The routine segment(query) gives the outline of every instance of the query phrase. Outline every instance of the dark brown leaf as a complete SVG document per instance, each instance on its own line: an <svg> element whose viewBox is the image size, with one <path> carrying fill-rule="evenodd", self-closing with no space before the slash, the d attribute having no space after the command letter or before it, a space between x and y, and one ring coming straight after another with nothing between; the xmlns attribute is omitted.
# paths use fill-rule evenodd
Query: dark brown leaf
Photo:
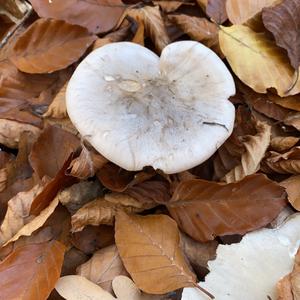
<svg viewBox="0 0 300 300"><path fill-rule="evenodd" d="M10 58L17 67L20 70L27 73L49 73L66 68L67 67L78 60L95 40L96 36L90 35L86 29L77 25L71 25L63 21L46 19L39 19L32 24L19 38L14 46L12 55Z"/></svg>
<svg viewBox="0 0 300 300"><path fill-rule="evenodd" d="M219 24L225 23L224 22L228 19L227 14L225 4L226 6L226 1L224 0L208 0L206 8L206 14L216 22Z"/></svg>
<svg viewBox="0 0 300 300"><path fill-rule="evenodd" d="M237 183L225 184L196 179L180 183L167 206L171 215L185 232L198 241L204 241L213 240L216 236L220 236L232 234L242 234L264 226L273 220L283 208L287 204L285 190L276 183L270 180L265 176L260 174L257 174L246 177Z"/></svg>
<svg viewBox="0 0 300 300"><path fill-rule="evenodd" d="M57 19L59 20L63 20L71 24L79 25L87 28L90 32L97 33L104 33L114 28L124 11L125 7L121 0L66 0L62 2L57 0L53 1L43 0L29 0L33 7L40 17Z"/></svg>
<svg viewBox="0 0 300 300"><path fill-rule="evenodd" d="M283 48L287 51L291 64L295 70L298 70L300 63L300 2L297 0L284 0L279 4L272 7L264 8L262 14L264 26L274 35L274 37L277 45Z"/></svg>
<svg viewBox="0 0 300 300"><path fill-rule="evenodd" d="M46 243L27 245L17 249L6 258L0 265L0 277L1 299L25 299L46 300L54 287L56 282L59 278L65 250L63 245L56 241Z"/></svg>

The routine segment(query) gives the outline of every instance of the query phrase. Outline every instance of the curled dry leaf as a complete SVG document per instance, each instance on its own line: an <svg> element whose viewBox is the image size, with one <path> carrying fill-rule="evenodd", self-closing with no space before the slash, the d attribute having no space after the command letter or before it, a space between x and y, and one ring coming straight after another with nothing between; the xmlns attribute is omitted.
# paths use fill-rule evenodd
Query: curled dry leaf
<svg viewBox="0 0 300 300"><path fill-rule="evenodd" d="M299 112L300 110L300 96L299 94L297 95L285 97L283 98L278 96L274 94L268 93L268 97L270 101L272 101L277 104L283 107L294 110Z"/></svg>
<svg viewBox="0 0 300 300"><path fill-rule="evenodd" d="M31 152L29 156L30 163L35 172L41 180L45 175L51 177L49 178L54 178L70 155L78 149L80 145L79 139L74 135L58 127L54 126L47 126L43 131L33 146Z"/></svg>
<svg viewBox="0 0 300 300"><path fill-rule="evenodd" d="M111 245L111 246L101 249L94 253L91 259L77 268L76 274L84 277L90 280L98 285L108 292L112 292L112 281L116 276L121 275L126 275L127 273L124 267L119 255L118 250L115 245Z"/></svg>
<svg viewBox="0 0 300 300"><path fill-rule="evenodd" d="M66 90L68 82L67 81L61 89L60 89L58 93L55 97L52 102L49 106L47 111L44 113L43 117L58 118L65 118L67 117L67 113L65 97Z"/></svg>
<svg viewBox="0 0 300 300"><path fill-rule="evenodd" d="M158 52L161 52L164 47L170 43L170 40L166 31L164 23L158 6L153 7L149 6L145 6L145 7L137 9L131 9L127 11L127 15L133 18L138 22L143 22L145 27L146 34L151 38Z"/></svg>
<svg viewBox="0 0 300 300"><path fill-rule="evenodd" d="M209 21L205 18L195 17L181 14L179 15L172 15L168 16L169 20L179 26L181 30L187 34L194 40L201 42L207 46L207 47L211 48L217 52L220 52L219 46L218 35L218 29L217 25Z"/></svg>
<svg viewBox="0 0 300 300"><path fill-rule="evenodd" d="M217 258L209 263L210 272L206 277L204 282L200 282L199 284L212 292L216 299L240 300L241 299L268 299L267 294L270 299L276 299L277 294L276 287L276 282L291 271L294 263L294 258L299 246L300 238L299 225L300 227L300 214L294 214L283 224L279 227L274 229L262 229L245 235L241 242L229 245L219 245L217 251ZM186 288L183 292L182 300L202 300L209 299L195 289Z"/></svg>
<svg viewBox="0 0 300 300"><path fill-rule="evenodd" d="M132 42L144 46L145 34L145 27L143 22L139 21L137 25L138 27L134 36L132 39Z"/></svg>
<svg viewBox="0 0 300 300"><path fill-rule="evenodd" d="M195 285L195 276L189 269L179 246L179 232L175 221L165 215L155 215L143 216L127 215L126 213L119 211L116 218L115 233L116 244L123 262L127 270L132 277L138 288L147 293L156 294L163 294L177 289L182 287Z"/></svg>
<svg viewBox="0 0 300 300"><path fill-rule="evenodd" d="M295 70L298 70L300 63L300 36L299 32L300 28L300 2L296 0L282 0L278 5L264 9L262 15L264 25L273 35L276 41L276 44L286 50L291 64Z"/></svg>
<svg viewBox="0 0 300 300"><path fill-rule="evenodd" d="M277 152L284 152L289 150L293 147L298 143L300 139L299 137L290 136L282 137L278 136L271 139L270 146L271 149Z"/></svg>
<svg viewBox="0 0 300 300"><path fill-rule="evenodd" d="M288 194L288 199L291 204L296 210L300 211L300 191L299 187L300 183L300 175L294 175L296 176L292 176L280 182L280 185L286 188L287 196Z"/></svg>
<svg viewBox="0 0 300 300"><path fill-rule="evenodd" d="M233 234L242 234L264 226L272 221L286 205L286 197L285 190L276 183L270 180L265 176L261 174L257 174L245 177L242 181L234 183L226 184L197 179L186 181L179 184L174 192L173 196L167 207L171 215L185 232L198 241L207 241L212 240L217 236L221 236Z"/></svg>
<svg viewBox="0 0 300 300"><path fill-rule="evenodd" d="M259 169L261 160L262 160L268 147L270 142L271 132L271 126L263 122L256 121L255 125L257 132L257 134L253 136L250 135L245 138L244 142L244 146L246 151L242 154L241 159L241 163L228 172L228 173L221 179L227 183L235 182L241 180L247 176L255 173Z"/></svg>
<svg viewBox="0 0 300 300"><path fill-rule="evenodd" d="M222 0L208 0L206 8L206 14L213 20L219 24L221 24L225 22L227 20L226 1Z"/></svg>
<svg viewBox="0 0 300 300"><path fill-rule="evenodd" d="M296 146L287 152L283 153L279 153L272 151L268 152L264 160L262 161L261 168L264 172L269 173L292 174L299 174L300 172L300 147Z"/></svg>
<svg viewBox="0 0 300 300"><path fill-rule="evenodd" d="M279 48L270 40L268 40L264 34L255 32L243 25L234 25L230 27L222 27L219 33L219 40L221 49L234 72L245 84L249 86L255 91L261 93L266 93L268 88L275 88L278 94L282 97L290 95L294 95L300 92L300 79L295 83L295 76L293 68L290 65L288 59L283 51ZM294 87L291 91L290 89L294 84Z"/></svg>
<svg viewBox="0 0 300 300"><path fill-rule="evenodd" d="M63 261L65 248L62 244L56 241L46 243L26 245L17 249L8 256L4 261L0 263L0 286L2 299L29 299L42 300L47 299L60 275L60 272Z"/></svg>
<svg viewBox="0 0 300 300"><path fill-rule="evenodd" d="M67 207L68 211L72 214L73 214L86 203L102 195L101 185L97 182L89 181L81 181L78 183L74 184L71 186L61 191L57 196L59 200L63 205Z"/></svg>
<svg viewBox="0 0 300 300"><path fill-rule="evenodd" d="M113 29L118 22L125 9L125 6L121 0L91 0L87 1L67 0L62 3L61 1L54 1L50 2L47 0L29 0L35 10L40 17L57 19L59 20L63 20L71 24L79 25L87 28L90 32L97 33L103 33Z"/></svg>
<svg viewBox="0 0 300 300"><path fill-rule="evenodd" d="M88 203L78 210L72 217L72 228L73 232L79 231L83 229L86 225L92 225L96 226L101 224L112 225L114 221L116 214L118 210L123 210L129 213L134 213L141 212L147 209L157 206L156 202L142 202L128 195L120 193L114 193L110 194L107 194L103 197L95 199L95 200Z"/></svg>
<svg viewBox="0 0 300 300"><path fill-rule="evenodd" d="M14 46L12 55L10 58L17 67L20 70L27 73L49 73L66 68L80 58L91 44L95 41L96 37L89 34L87 30L77 25L71 25L63 21L46 19L39 19L32 24L19 38Z"/></svg>
<svg viewBox="0 0 300 300"><path fill-rule="evenodd" d="M277 0L245 0L241 1L237 0L227 0L226 3L226 9L228 16L229 20L234 24L242 24L244 23L262 11L262 9L266 7L271 6L277 2L279 1Z"/></svg>
<svg viewBox="0 0 300 300"><path fill-rule="evenodd" d="M277 284L277 288L278 296L277 300L295 300L300 298L300 251L299 248L295 257L294 267L291 273L282 278Z"/></svg>

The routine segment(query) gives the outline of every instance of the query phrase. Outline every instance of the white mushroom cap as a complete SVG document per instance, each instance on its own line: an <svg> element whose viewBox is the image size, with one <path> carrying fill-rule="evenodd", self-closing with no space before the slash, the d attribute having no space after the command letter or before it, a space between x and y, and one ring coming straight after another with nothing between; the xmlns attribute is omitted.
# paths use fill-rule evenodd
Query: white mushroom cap
<svg viewBox="0 0 300 300"><path fill-rule="evenodd" d="M94 147L98 151L109 160L127 170L140 170L146 166L151 166L170 174L189 169L207 160L222 144L232 132L234 121L234 107L227 99L236 92L232 76L220 58L211 50L198 42L188 41L183 41L171 44L164 48L160 58L154 53L142 46L128 42L112 43L95 50L84 59L75 71L68 85L66 98L67 102L67 109L71 120L82 136L90 142Z"/></svg>

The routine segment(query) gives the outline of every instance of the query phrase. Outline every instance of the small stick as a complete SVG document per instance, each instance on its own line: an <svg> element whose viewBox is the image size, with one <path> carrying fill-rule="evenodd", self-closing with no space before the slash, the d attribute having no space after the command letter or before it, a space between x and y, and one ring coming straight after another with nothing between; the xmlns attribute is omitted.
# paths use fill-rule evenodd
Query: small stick
<svg viewBox="0 0 300 300"><path fill-rule="evenodd" d="M195 285L196 289L197 288L202 292L208 296L209 298L214 299L216 298L209 292L203 288L196 284Z"/></svg>

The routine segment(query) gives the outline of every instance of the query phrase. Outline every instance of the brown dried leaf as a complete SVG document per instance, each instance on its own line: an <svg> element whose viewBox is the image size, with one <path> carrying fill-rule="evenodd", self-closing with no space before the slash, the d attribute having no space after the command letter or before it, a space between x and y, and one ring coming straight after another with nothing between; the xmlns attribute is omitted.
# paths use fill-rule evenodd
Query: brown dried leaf
<svg viewBox="0 0 300 300"><path fill-rule="evenodd" d="M171 215L185 232L198 241L207 241L212 240L217 236L221 236L233 234L242 234L259 228L264 226L270 222L276 217L286 204L286 195L284 189L260 173L246 177L241 181L234 183L226 184L197 179L186 181L179 184L175 191L171 200L167 205L167 207Z"/></svg>
<svg viewBox="0 0 300 300"><path fill-rule="evenodd" d="M274 94L269 93L268 96L269 100L270 100L279 105L283 107L297 111L300 111L300 96L299 94L297 95L285 97L283 98Z"/></svg>
<svg viewBox="0 0 300 300"><path fill-rule="evenodd" d="M17 23L21 20L24 15L29 11L31 7L30 6L26 1L22 0L0 0L0 15L4 15L8 17L12 22Z"/></svg>
<svg viewBox="0 0 300 300"><path fill-rule="evenodd" d="M76 269L81 265L88 261L89 257L82 252L74 247L70 248L65 254L63 265L62 267L61 276L64 276L74 274L76 273Z"/></svg>
<svg viewBox="0 0 300 300"><path fill-rule="evenodd" d="M300 183L300 175L294 175L296 176L292 176L280 182L280 185L284 187L286 190L288 197L288 199L291 204L296 210L300 211L300 191L299 187Z"/></svg>
<svg viewBox="0 0 300 300"><path fill-rule="evenodd" d="M48 110L44 113L43 117L58 118L65 118L67 117L67 113L65 95L66 91L68 83L69 82L66 82L63 87L59 90L58 94L57 94L48 108Z"/></svg>
<svg viewBox="0 0 300 300"><path fill-rule="evenodd" d="M29 299L42 300L47 299L60 275L60 272L63 260L65 248L62 244L56 241L55 241L45 243L28 245L17 249L7 257L4 261L0 263L0 286L2 299Z"/></svg>
<svg viewBox="0 0 300 300"><path fill-rule="evenodd" d="M169 13L176 11L178 8L184 4L188 4L182 1L166 0L159 0L157 1L153 1L154 4L159 6L164 12Z"/></svg>
<svg viewBox="0 0 300 300"><path fill-rule="evenodd" d="M208 0L206 8L206 14L217 23L220 24L224 23L227 20L226 1L222 0Z"/></svg>
<svg viewBox="0 0 300 300"><path fill-rule="evenodd" d="M272 151L268 152L261 165L261 168L264 172L269 173L292 174L300 174L300 147L296 146L287 152L283 153L283 154Z"/></svg>
<svg viewBox="0 0 300 300"><path fill-rule="evenodd" d="M89 34L87 30L77 25L71 25L63 21L46 19L39 19L32 24L19 38L14 46L12 56L10 58L17 67L20 70L27 73L49 73L66 68L80 58L91 44L95 41L96 37Z"/></svg>
<svg viewBox="0 0 300 300"><path fill-rule="evenodd" d="M80 140L74 135L58 127L54 126L47 126L43 131L33 146L31 152L29 156L30 163L35 172L41 180L45 175L49 177L53 179L62 167L69 156L79 148L80 144Z"/></svg>
<svg viewBox="0 0 300 300"><path fill-rule="evenodd" d="M247 176L255 173L259 169L261 160L262 160L268 147L270 142L271 132L271 127L267 124L263 122L257 121L255 125L258 133L254 136L248 136L247 139L245 138L244 146L246 150L241 157L241 163L233 169L226 174L226 175L221 179L227 183L235 182L241 180Z"/></svg>
<svg viewBox="0 0 300 300"><path fill-rule="evenodd" d="M141 202L132 197L125 194L117 193L113 193L111 194L107 194L103 197L95 199L96 200L90 202L85 205L75 213L72 217L72 232L80 231L87 225L92 225L96 226L101 224L112 225L114 221L116 214L118 210L123 210L129 213L141 212L147 209L155 207L157 204L154 202Z"/></svg>
<svg viewBox="0 0 300 300"><path fill-rule="evenodd" d="M131 9L127 11L127 15L135 19L138 23L142 21L145 27L146 35L151 38L158 52L161 52L164 47L170 43L170 40L166 31L166 29L158 6L153 7L149 6L145 6L145 7L137 9Z"/></svg>
<svg viewBox="0 0 300 300"><path fill-rule="evenodd" d="M276 288L277 288L278 297L277 300L295 300L300 299L300 250L299 248L295 257L294 266L294 267L291 273L282 278L277 284Z"/></svg>
<svg viewBox="0 0 300 300"><path fill-rule="evenodd" d="M143 22L139 21L137 26L138 26L137 30L133 38L132 37L132 42L140 45L144 46L145 32L145 27Z"/></svg>
<svg viewBox="0 0 300 300"><path fill-rule="evenodd" d="M271 6L277 2L279 1L277 0L242 0L244 1L236 0L227 0L226 3L226 8L229 20L234 24L242 24L244 23L262 11L262 9L266 7Z"/></svg>
<svg viewBox="0 0 300 300"><path fill-rule="evenodd" d="M182 287L195 286L195 275L189 270L179 246L179 232L176 223L166 215L155 215L141 216L127 215L126 213L119 211L116 218L116 232L115 234L116 244L123 262L128 272L129 272L138 288L147 293L156 294L163 294L177 289Z"/></svg>
<svg viewBox="0 0 300 300"><path fill-rule="evenodd" d="M262 15L264 25L273 35L275 39L278 46L283 48L287 51L291 64L295 70L298 70L300 63L300 2L296 0L284 0L279 4L275 6L264 9Z"/></svg>
<svg viewBox="0 0 300 300"><path fill-rule="evenodd" d="M127 273L120 258L117 247L114 245L101 249L94 253L91 259L77 268L76 274L83 276L88 279L97 284L105 290L112 293L112 281L116 276L121 275L127 275Z"/></svg>
<svg viewBox="0 0 300 300"><path fill-rule="evenodd" d="M299 142L300 138L292 136L281 137L279 136L271 139L270 146L271 149L277 152L284 152L289 150L293 147Z"/></svg>
<svg viewBox="0 0 300 300"><path fill-rule="evenodd" d="M181 30L182 30L187 34L194 40L201 42L207 46L207 47L219 49L218 40L218 29L217 25L209 21L205 18L201 18L180 14L182 15L173 15L167 16L171 21L179 26Z"/></svg>
<svg viewBox="0 0 300 300"><path fill-rule="evenodd" d="M103 33L109 31L114 28L117 24L126 7L121 0L71 0L66 0L62 3L61 1L35 0L29 0L33 7L40 17L57 19L59 20L63 20L71 24L79 25L87 28L90 32L97 33Z"/></svg>

